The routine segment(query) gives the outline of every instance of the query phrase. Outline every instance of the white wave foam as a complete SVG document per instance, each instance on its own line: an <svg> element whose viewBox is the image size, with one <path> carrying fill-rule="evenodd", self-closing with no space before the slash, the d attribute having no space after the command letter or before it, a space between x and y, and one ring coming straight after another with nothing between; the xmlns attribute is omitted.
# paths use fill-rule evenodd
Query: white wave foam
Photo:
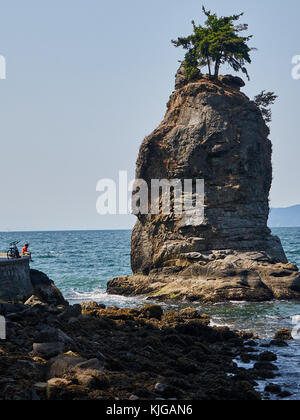
<svg viewBox="0 0 300 420"><path fill-rule="evenodd" d="M130 307L138 307L146 303L146 298L142 297L127 297L115 295L110 295L106 293L103 289L95 289L90 292L81 292L74 290L68 293L66 297L69 302L72 303L85 301L89 302L92 301L96 301L97 303L104 304L107 306Z"/></svg>

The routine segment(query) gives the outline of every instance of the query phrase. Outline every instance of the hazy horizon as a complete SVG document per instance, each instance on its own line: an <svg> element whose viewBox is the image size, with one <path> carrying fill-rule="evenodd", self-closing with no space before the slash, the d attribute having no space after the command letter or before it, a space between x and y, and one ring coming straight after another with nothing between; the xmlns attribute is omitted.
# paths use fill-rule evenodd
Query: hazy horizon
<svg viewBox="0 0 300 420"><path fill-rule="evenodd" d="M292 57L300 54L298 29L299 1L291 0L287 8L278 0L253 1L239 0L183 1L175 0L129 1L73 0L42 2L36 0L4 2L0 0L2 15L0 54L7 60L7 80L0 80L1 139L2 137L0 231L129 230L135 222L135 216L99 216L96 211L96 182L102 178L117 179L119 170L128 170L129 176L133 179L138 150L143 138L156 128L164 116L167 101L174 88L174 76L184 53L171 45L171 39L191 33L191 20L203 21L202 4L221 15L246 12L241 21L249 24L249 33L254 35L251 45L259 49L252 54L253 63L248 68L251 78L242 91L252 98L263 89L275 91L280 97L273 108L273 119L270 137L273 143L274 182L271 193L271 206L276 208L297 205L300 201L298 184L300 147L298 129L298 118L300 81L292 78ZM221 73L229 73L228 68L224 67ZM274 29L284 27L284 31Z"/></svg>

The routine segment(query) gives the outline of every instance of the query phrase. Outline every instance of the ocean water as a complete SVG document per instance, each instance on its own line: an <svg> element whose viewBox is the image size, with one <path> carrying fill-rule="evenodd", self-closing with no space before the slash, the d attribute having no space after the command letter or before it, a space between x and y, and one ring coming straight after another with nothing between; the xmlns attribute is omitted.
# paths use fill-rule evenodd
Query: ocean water
<svg viewBox="0 0 300 420"><path fill-rule="evenodd" d="M147 301L143 298L127 298L116 296L110 296L105 293L107 281L118 276L131 274L130 261L130 245L131 231L75 231L71 232L30 232L22 233L10 232L0 233L0 252L6 252L10 241L20 240L22 246L26 241L30 242L30 247L33 257L32 267L46 273L62 291L71 304L81 301L95 300L109 306L130 307L139 307ZM259 303L233 302L224 304L210 305L193 304L192 306L211 316L213 325L227 325L232 328L252 331L258 333L263 341L271 339L279 328L286 327L293 329L300 324L300 302L276 302ZM270 382L279 384L294 394L290 399L300 399L300 339L294 339L287 348L279 349L271 349L277 353L281 376ZM289 260L300 267L300 228L274 228L272 232L280 237ZM175 309L184 305L171 305L166 304L166 308ZM265 383L259 386L264 387Z"/></svg>

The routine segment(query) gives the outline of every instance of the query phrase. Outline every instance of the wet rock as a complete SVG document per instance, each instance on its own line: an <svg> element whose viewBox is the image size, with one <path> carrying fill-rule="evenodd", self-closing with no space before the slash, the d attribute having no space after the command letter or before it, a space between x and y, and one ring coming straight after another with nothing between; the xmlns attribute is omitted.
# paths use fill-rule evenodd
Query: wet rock
<svg viewBox="0 0 300 420"><path fill-rule="evenodd" d="M279 394L280 398L285 399L291 397L293 394L291 392L287 391L283 391Z"/></svg>
<svg viewBox="0 0 300 420"><path fill-rule="evenodd" d="M211 320L209 316L205 314L202 314L198 311L191 308L186 308L181 310L180 309L179 316L182 318L187 320L192 319L201 319L204 324L209 325Z"/></svg>
<svg viewBox="0 0 300 420"><path fill-rule="evenodd" d="M282 340L284 341L289 340L293 340L292 333L288 328L283 328L279 330L278 330L275 335L274 340Z"/></svg>
<svg viewBox="0 0 300 420"><path fill-rule="evenodd" d="M281 394L282 391L280 386L275 384L268 384L265 388L265 392L266 392L277 395Z"/></svg>
<svg viewBox="0 0 300 420"><path fill-rule="evenodd" d="M251 363L252 359L251 358L248 354L243 354L240 356L240 360L244 363L247 363L245 364Z"/></svg>
<svg viewBox="0 0 300 420"><path fill-rule="evenodd" d="M257 347L258 345L258 343L253 340L250 340L246 342L245 345L251 347Z"/></svg>
<svg viewBox="0 0 300 420"><path fill-rule="evenodd" d="M273 352L266 351L259 355L259 357L260 361L267 362L272 362L277 360L277 358L276 354L272 353Z"/></svg>
<svg viewBox="0 0 300 420"><path fill-rule="evenodd" d="M269 379L275 379L276 377L276 376L273 371L268 369L269 370L258 369L260 370L253 369L251 371L254 377L257 378L264 380Z"/></svg>
<svg viewBox="0 0 300 420"><path fill-rule="evenodd" d="M252 340L260 338L256 336L251 332L247 331L246 331L238 331L237 334L244 340Z"/></svg>
<svg viewBox="0 0 300 420"><path fill-rule="evenodd" d="M288 347L288 343L287 345L286 341L279 339L275 340L272 340L269 345L269 346L282 347Z"/></svg>
<svg viewBox="0 0 300 420"><path fill-rule="evenodd" d="M82 312L83 315L87 315L91 314L91 312L97 311L100 309L106 309L106 306L102 304L97 304L99 303L95 302L91 301L93 302L82 302L78 304L81 306Z"/></svg>
<svg viewBox="0 0 300 420"><path fill-rule="evenodd" d="M269 362L264 361L261 361L256 363L255 362L254 369L258 370L271 371L273 371L278 370L277 366Z"/></svg>

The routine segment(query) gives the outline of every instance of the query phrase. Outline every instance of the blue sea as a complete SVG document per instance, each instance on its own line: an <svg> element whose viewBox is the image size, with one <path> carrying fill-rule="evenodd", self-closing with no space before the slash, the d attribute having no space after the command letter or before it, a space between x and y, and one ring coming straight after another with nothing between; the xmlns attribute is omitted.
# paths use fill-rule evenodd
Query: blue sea
<svg viewBox="0 0 300 420"><path fill-rule="evenodd" d="M33 259L32 268L43 271L53 280L71 303L82 301L94 300L110 306L129 307L137 307L146 303L144 298L128 298L117 296L110 296L105 293L107 281L115 277L131 274L130 259L130 245L131 231L123 231L81 231L59 232L27 232L23 233L11 232L0 233L0 252L5 252L8 248L9 242L19 240L22 244L29 241ZM196 308L210 315L214 325L227 325L232 328L252 331L258 333L263 340L269 340L279 328L286 327L293 329L298 322L300 327L300 302L278 302L258 303L235 302L223 304L211 305L192 304ZM281 376L271 381L281 385L293 393L292 399L300 399L300 340L295 339L288 348L276 349L279 358L278 363L281 370ZM300 228L274 228L272 232L280 237L289 260L300 267ZM183 304L165 307L175 309Z"/></svg>

